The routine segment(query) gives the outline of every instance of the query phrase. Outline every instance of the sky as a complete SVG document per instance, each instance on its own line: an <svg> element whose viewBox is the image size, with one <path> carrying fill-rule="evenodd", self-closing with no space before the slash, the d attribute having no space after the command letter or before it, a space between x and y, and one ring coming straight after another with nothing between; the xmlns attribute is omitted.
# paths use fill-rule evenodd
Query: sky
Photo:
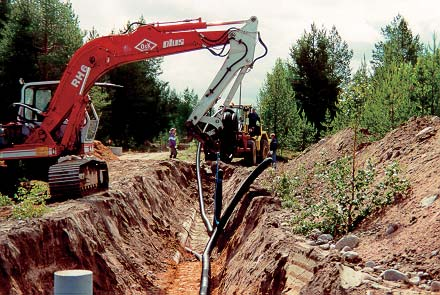
<svg viewBox="0 0 440 295"><path fill-rule="evenodd" d="M271 73L277 58L288 60L290 49L305 32L310 32L311 23L315 23L319 28L323 26L329 31L334 25L342 39L353 50L352 71L356 70L364 57L370 62L374 44L384 39L380 30L390 23L399 13L406 19L414 35L418 34L423 44L432 43L433 33L440 34L440 2L436 0L285 0L268 1L256 0L251 1L235 0L117 0L70 0L74 11L78 17L81 29L90 30L94 27L101 36L107 35L124 27L128 21L137 21L142 16L147 23L158 22L176 21L201 17L206 22L241 20L256 16L259 21L259 29L261 36L269 51L265 57L259 60L243 80L241 92L241 103L255 103L260 90L264 83L267 73ZM181 93L186 88L193 89L200 98L205 92L224 61L224 58L214 57L206 50L195 51L165 57L162 66L163 73L160 78L169 83L170 87ZM257 46L255 56L262 55L263 49ZM239 91L232 101L239 103Z"/></svg>

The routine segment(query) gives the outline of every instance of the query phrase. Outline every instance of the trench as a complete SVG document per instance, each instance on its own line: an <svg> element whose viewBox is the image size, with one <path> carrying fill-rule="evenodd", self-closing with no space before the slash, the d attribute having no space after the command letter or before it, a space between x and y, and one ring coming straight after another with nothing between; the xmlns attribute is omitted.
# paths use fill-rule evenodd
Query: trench
<svg viewBox="0 0 440 295"><path fill-rule="evenodd" d="M54 272L63 269L88 269L93 271L94 295L121 294L199 294L200 280L202 265L188 249L202 254L209 238L201 217L198 201L195 164L172 160L174 161L114 161L109 163L112 182L108 192L50 205L51 211L41 218L21 221L6 220L0 221L0 294L52 294ZM299 294L300 289L312 279L314 266L323 258L319 251L310 247L300 238L291 234L289 228L279 218L283 213L279 201L257 183L251 187L232 215L219 237L211 256L210 294ZM223 169L225 173L223 186L224 204L228 203L250 170L246 168L225 165ZM215 176L204 169L204 196L208 216L212 221L212 184Z"/></svg>

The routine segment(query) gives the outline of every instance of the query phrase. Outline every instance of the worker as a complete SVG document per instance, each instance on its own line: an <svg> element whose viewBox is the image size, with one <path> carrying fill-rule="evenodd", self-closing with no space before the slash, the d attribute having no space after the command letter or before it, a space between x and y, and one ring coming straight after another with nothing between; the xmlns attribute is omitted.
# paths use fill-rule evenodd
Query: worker
<svg viewBox="0 0 440 295"><path fill-rule="evenodd" d="M260 118L258 114L257 115L256 110L257 109L253 108L252 109L248 116L249 120L249 133L253 135L257 135L259 133L257 127L257 122L260 122Z"/></svg>
<svg viewBox="0 0 440 295"><path fill-rule="evenodd" d="M172 158L176 158L177 154L177 150L176 147L177 143L176 128L171 128L169 132L169 136L168 143L170 150L170 159Z"/></svg>
<svg viewBox="0 0 440 295"><path fill-rule="evenodd" d="M275 133L271 133L270 152L272 159L272 166L275 170L276 166L276 151L278 147L278 141L276 137Z"/></svg>

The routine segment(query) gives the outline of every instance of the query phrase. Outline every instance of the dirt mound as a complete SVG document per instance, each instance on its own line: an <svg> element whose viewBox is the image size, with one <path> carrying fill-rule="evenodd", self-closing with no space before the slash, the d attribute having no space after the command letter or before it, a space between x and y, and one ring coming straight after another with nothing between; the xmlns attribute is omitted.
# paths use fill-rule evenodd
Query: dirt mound
<svg viewBox="0 0 440 295"><path fill-rule="evenodd" d="M413 118L392 131L381 140L362 147L356 147L357 167L363 167L368 160L373 162L377 171L382 171L393 162L397 162L401 170L400 175L409 181L411 188L409 196L390 205L363 222L355 232L360 238L360 245L355 249L362 259L361 266L367 261L373 261L382 269L388 269L393 268L406 273L426 273L431 280L440 280L440 257L437 253L440 249L439 243L440 237L440 203L439 199L440 187L440 165L438 159L440 155L440 117L425 117L423 118ZM314 162L328 163L346 154L351 155L353 142L353 132L346 130L316 144L295 159L284 166L283 171L297 171L298 167L312 168ZM325 290L329 285L330 277L334 278L335 264L329 263L316 269L315 279L303 294L327 294ZM328 294L340 294L338 288L332 287ZM353 289L348 294L358 294ZM403 285L399 287L409 288Z"/></svg>
<svg viewBox="0 0 440 295"><path fill-rule="evenodd" d="M95 156L100 159L108 161L114 160L118 160L118 157L112 152L110 148L106 146L99 141L95 140L93 144L94 146L94 156Z"/></svg>
<svg viewBox="0 0 440 295"><path fill-rule="evenodd" d="M309 169L313 167L314 163L318 161L323 162L330 162L335 160L345 155L352 153L353 147L353 131L350 129L346 129L333 136L322 139L317 143L308 148L304 151L297 157L293 159L283 166L283 169L289 171L296 171L299 167L303 167Z"/></svg>
<svg viewBox="0 0 440 295"><path fill-rule="evenodd" d="M361 158L364 163L367 159L376 159L379 166L384 166L396 160L402 169L402 174L410 183L412 192L409 197L389 207L385 211L366 222L358 232L363 236L359 251L366 259L373 259L385 265L392 266L397 266L404 271L429 271L432 277L438 280L440 279L440 256L431 254L440 249L440 231L440 202L438 198L440 191L440 160L440 117L428 117L424 118L414 118L405 124L389 133L385 138L372 144L362 152ZM395 231L387 235L387 228L391 225L395 226Z"/></svg>

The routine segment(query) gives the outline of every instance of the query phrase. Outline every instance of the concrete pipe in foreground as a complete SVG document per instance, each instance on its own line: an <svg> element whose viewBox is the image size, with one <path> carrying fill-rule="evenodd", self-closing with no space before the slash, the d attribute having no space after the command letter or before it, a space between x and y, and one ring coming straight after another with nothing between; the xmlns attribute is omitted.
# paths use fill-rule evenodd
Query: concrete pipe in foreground
<svg viewBox="0 0 440 295"><path fill-rule="evenodd" d="M54 273L54 295L93 295L93 275L92 271L86 270L62 270Z"/></svg>

